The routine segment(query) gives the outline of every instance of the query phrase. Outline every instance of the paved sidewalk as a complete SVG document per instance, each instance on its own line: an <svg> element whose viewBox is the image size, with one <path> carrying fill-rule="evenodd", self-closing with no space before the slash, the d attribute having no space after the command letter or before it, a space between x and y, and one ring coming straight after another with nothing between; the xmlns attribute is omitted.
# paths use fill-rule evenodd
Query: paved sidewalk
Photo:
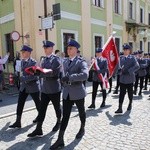
<svg viewBox="0 0 150 150"><path fill-rule="evenodd" d="M10 114L14 114L16 113L16 109L17 105L19 92L17 88L18 87L16 87L12 86L14 87L9 87L9 89L7 90L0 91L0 99L2 99L2 102L0 102L0 119L3 116ZM25 104L25 109L30 109L28 108L33 107L35 106L34 102L30 96L29 95Z"/></svg>
<svg viewBox="0 0 150 150"><path fill-rule="evenodd" d="M65 142L65 146L64 150L150 150L150 100L147 100L149 92L144 92L143 97L134 96L133 108L131 112L126 111L128 103L127 96L123 106L124 114L122 115L115 115L114 111L117 109L118 103L118 95L109 94L107 98L107 105L105 109L99 108L102 99L101 94L98 94L96 101L96 110L88 110L87 108L91 102L91 94L87 95L85 104L86 106L86 116L87 114L86 131L85 136L80 140L76 140L75 137L80 127L80 123L78 114L77 110L75 106L73 107L71 116L69 124L65 133L65 137L64 138ZM31 139L27 138L27 134L31 132L35 129L35 124L32 124L32 120L36 117L37 113L35 109L28 111L23 113L22 120L22 129L9 129L8 126L16 120L14 115L6 117L0 120L0 150L46 150L56 141L58 133L51 132L51 130L54 125L56 120L53 109L52 105L49 105L46 117L43 126L44 136L41 138L37 138ZM89 94L91 91L91 87L88 87Z"/></svg>

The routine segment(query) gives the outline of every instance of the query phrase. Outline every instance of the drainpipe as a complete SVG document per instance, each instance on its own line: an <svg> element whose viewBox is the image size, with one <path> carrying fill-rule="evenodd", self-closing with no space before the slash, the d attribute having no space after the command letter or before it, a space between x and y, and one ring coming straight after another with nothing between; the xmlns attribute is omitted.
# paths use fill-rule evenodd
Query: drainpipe
<svg viewBox="0 0 150 150"><path fill-rule="evenodd" d="M44 0L44 17L47 17L47 0ZM48 30L46 28L45 33L45 40L48 40Z"/></svg>

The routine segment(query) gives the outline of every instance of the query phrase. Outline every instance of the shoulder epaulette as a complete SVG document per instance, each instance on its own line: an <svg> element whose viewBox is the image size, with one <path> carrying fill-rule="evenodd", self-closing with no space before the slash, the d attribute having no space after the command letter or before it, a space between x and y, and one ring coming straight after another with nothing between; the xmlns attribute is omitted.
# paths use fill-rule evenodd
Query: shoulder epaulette
<svg viewBox="0 0 150 150"><path fill-rule="evenodd" d="M32 62L37 62L35 59L31 58L30 58Z"/></svg>

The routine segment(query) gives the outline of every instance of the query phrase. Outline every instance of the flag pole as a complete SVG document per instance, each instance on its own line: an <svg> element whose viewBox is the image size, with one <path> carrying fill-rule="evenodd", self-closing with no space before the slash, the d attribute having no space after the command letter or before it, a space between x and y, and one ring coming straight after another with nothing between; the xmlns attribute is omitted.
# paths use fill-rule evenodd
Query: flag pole
<svg viewBox="0 0 150 150"><path fill-rule="evenodd" d="M89 72L90 71L95 61L96 60L92 59L92 62L89 68Z"/></svg>

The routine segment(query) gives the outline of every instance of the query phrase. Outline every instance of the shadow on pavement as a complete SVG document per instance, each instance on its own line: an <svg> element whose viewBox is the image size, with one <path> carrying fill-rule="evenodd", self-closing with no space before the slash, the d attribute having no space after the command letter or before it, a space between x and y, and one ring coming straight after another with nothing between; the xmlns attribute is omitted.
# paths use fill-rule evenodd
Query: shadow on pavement
<svg viewBox="0 0 150 150"><path fill-rule="evenodd" d="M4 95L0 94L0 99L2 99L2 102L0 103L0 107L3 107L11 105L17 104L18 100L18 95L12 96L14 95L9 95L6 93L7 94L2 94ZM27 101L31 101L32 99L30 95L29 95L26 100Z"/></svg>
<svg viewBox="0 0 150 150"><path fill-rule="evenodd" d="M98 108L99 109L90 109L86 110L86 118L93 116L94 117L98 116L98 114L103 112L102 109Z"/></svg>
<svg viewBox="0 0 150 150"><path fill-rule="evenodd" d="M107 110L106 115L110 121L110 125L116 126L122 124L130 126L133 124L129 121L128 120L130 117L130 113L132 112L128 111L127 111L123 114L117 115L113 115L115 116L110 115L109 110L108 112Z"/></svg>
<svg viewBox="0 0 150 150"><path fill-rule="evenodd" d="M143 94L148 95L150 94L150 91L148 89L147 91L143 91Z"/></svg>
<svg viewBox="0 0 150 150"><path fill-rule="evenodd" d="M41 150L45 150L49 149L49 148L51 144L52 138L53 140L53 134L54 136L55 132L51 132L41 137L28 138L24 141L22 141L13 145L6 150L21 150L25 149L26 146L29 150L35 150L39 149Z"/></svg>
<svg viewBox="0 0 150 150"><path fill-rule="evenodd" d="M80 139L76 140L78 139L74 139L71 143L64 147L64 150L66 149L67 150L74 150L74 149L79 143L82 139L83 138Z"/></svg>
<svg viewBox="0 0 150 150"><path fill-rule="evenodd" d="M0 141L9 142L15 140L17 136L26 132L32 127L36 124L32 124L22 128L18 128L12 129L9 128L10 122L9 122L7 123L6 124L1 130L0 133Z"/></svg>
<svg viewBox="0 0 150 150"><path fill-rule="evenodd" d="M113 94L110 96L114 99L118 100L119 99L119 95Z"/></svg>
<svg viewBox="0 0 150 150"><path fill-rule="evenodd" d="M133 98L133 100L142 100L142 96L134 95Z"/></svg>
<svg viewBox="0 0 150 150"><path fill-rule="evenodd" d="M93 116L94 117L98 116L98 114L104 112L102 110L106 109L112 106L113 105L107 105L103 108L93 109L87 109L86 112L86 118ZM75 115L70 118L78 117L80 115L78 114Z"/></svg>

